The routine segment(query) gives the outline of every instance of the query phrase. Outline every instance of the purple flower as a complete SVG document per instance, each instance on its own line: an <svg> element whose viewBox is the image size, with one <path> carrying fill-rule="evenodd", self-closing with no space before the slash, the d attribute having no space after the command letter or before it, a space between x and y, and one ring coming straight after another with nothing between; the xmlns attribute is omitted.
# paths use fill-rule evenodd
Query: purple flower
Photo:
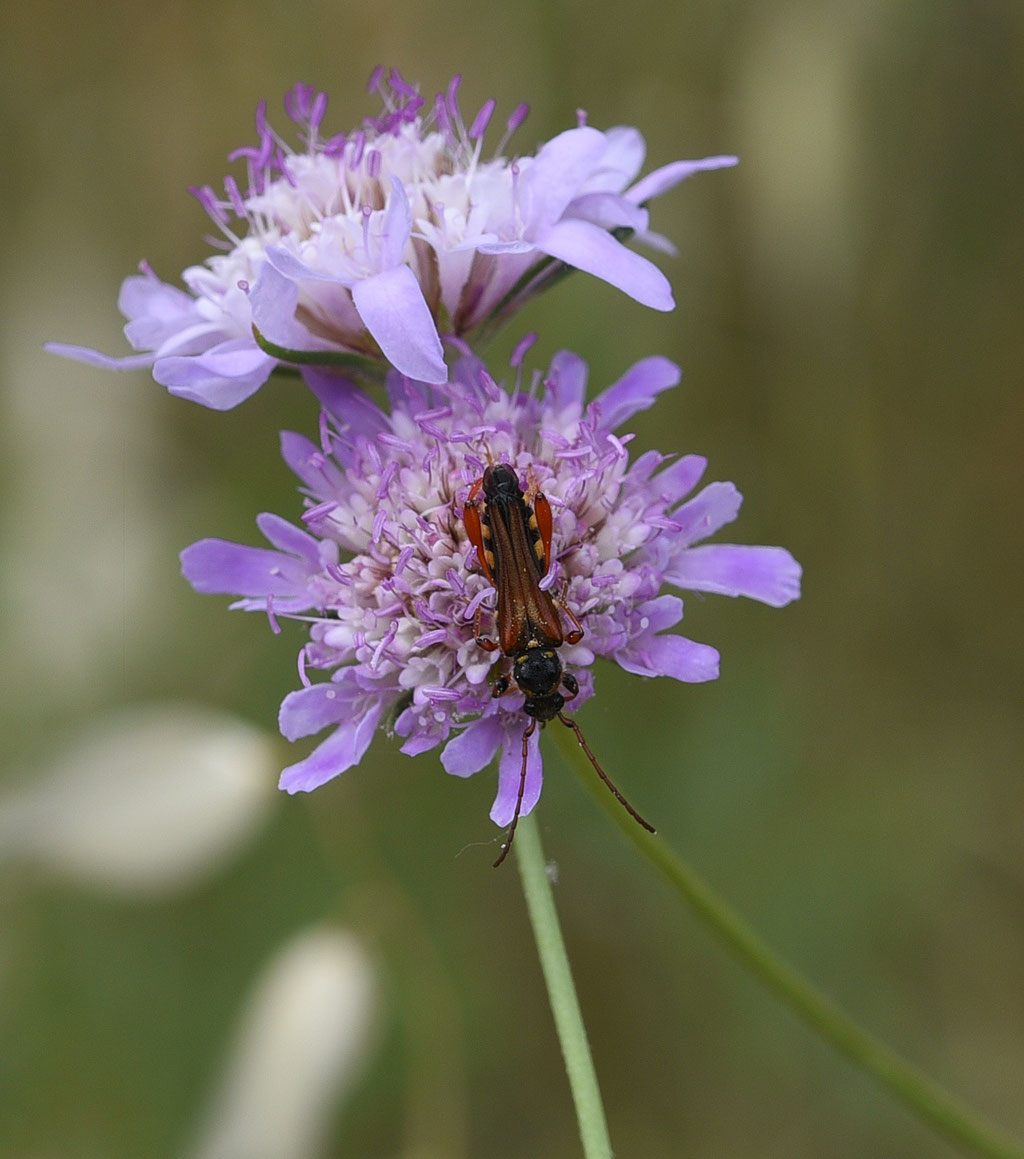
<svg viewBox="0 0 1024 1159"><path fill-rule="evenodd" d="M285 99L286 110L301 132L302 149L294 151L270 128L262 102L255 115L259 142L230 155L247 163L246 191L229 175L222 196L208 186L194 191L224 237L223 252L183 272L187 293L161 282L148 268L124 281L119 304L135 355L117 359L76 345L49 344L50 351L110 368L153 367L153 376L173 393L216 409L230 409L256 391L279 365L336 365L350 358L384 359L408 377L440 385L449 379L439 332L463 337L504 320L527 299L570 267L590 272L654 309L669 310L674 304L669 284L658 268L619 241L628 234L668 252L672 245L649 230L646 203L696 171L733 165L734 156L674 162L636 180L644 161L645 143L637 129L620 127L601 132L581 122L541 146L536 154L507 158L502 151L528 111L522 104L511 114L492 157L484 159L482 145L495 105L488 100L467 128L458 105L459 76L430 104L396 72L375 71L370 84L384 103L380 115L348 135L325 137L320 132L327 103L325 94L298 84Z"/></svg>
<svg viewBox="0 0 1024 1159"><path fill-rule="evenodd" d="M197 591L239 596L233 607L308 621L309 637L298 657L302 687L284 699L280 728L289 740L331 730L314 753L283 771L281 787L291 792L313 789L359 762L384 716L393 714L404 752L414 754L442 745L441 763L452 775L470 776L499 756L498 791L490 816L503 827L514 817L526 719L521 694L493 698L492 679L509 668L501 653L484 651L474 640L474 612L482 606L485 631L493 626L493 586L481 571L461 517L470 489L490 462L510 463L520 478L543 491L553 508L552 564L541 586L555 586L586 631L581 642L561 648L561 658L580 685L571 712L593 694L592 663L600 655L634 673L695 682L718 676L718 651L671 631L683 617L683 601L662 586L750 597L780 607L799 596L800 567L784 548L701 543L736 517L742 498L731 483L711 483L696 491L707 462L697 455L670 458L651 450L631 462L625 446L631 437L612 432L678 382L679 368L662 357L646 358L586 406L587 365L574 353L558 353L545 375L523 381L520 344L512 386L497 386L478 359L465 353L446 383L429 386L390 372L388 412L339 378L318 383L323 410L319 445L289 431L282 435L282 455L300 479L306 497L301 529L269 514L258 523L271 548L256 548L206 538L182 552L183 573ZM531 738L522 812L532 809L542 788L538 729Z"/></svg>

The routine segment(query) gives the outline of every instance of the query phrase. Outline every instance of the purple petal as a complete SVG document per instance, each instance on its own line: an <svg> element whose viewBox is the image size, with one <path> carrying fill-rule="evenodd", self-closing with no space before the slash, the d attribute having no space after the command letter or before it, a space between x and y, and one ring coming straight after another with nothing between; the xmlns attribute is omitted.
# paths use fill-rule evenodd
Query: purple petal
<svg viewBox="0 0 1024 1159"><path fill-rule="evenodd" d="M321 498L337 495L346 484L345 476L334 460L325 456L319 447L303 436L294 432L282 431L280 437L281 457L316 497Z"/></svg>
<svg viewBox="0 0 1024 1159"><path fill-rule="evenodd" d="M372 702L360 716L343 723L305 759L284 769L279 780L279 788L290 793L313 790L359 762L369 746L384 706L381 701Z"/></svg>
<svg viewBox="0 0 1024 1159"><path fill-rule="evenodd" d="M257 525L264 536L275 548L292 556L303 557L310 566L314 568L320 564L319 541L308 533L273 513L262 513L256 518Z"/></svg>
<svg viewBox="0 0 1024 1159"><path fill-rule="evenodd" d="M119 294L118 308L129 321L125 328L125 334L134 349L158 350L170 337L200 320L196 299L187 292L162 282L154 274L130 276L123 281Z"/></svg>
<svg viewBox="0 0 1024 1159"><path fill-rule="evenodd" d="M544 384L554 407L560 411L571 408L578 413L585 399L588 374L587 363L573 352L564 350L554 354Z"/></svg>
<svg viewBox="0 0 1024 1159"><path fill-rule="evenodd" d="M779 547L714 544L696 547L681 551L667 570L664 579L677 587L733 596L744 596L758 600L774 607L782 607L800 596L801 567L788 551Z"/></svg>
<svg viewBox="0 0 1024 1159"><path fill-rule="evenodd" d="M660 496L669 504L673 504L690 493L702 477L707 465L707 458L697 455L685 455L671 464L659 473L654 483Z"/></svg>
<svg viewBox="0 0 1024 1159"><path fill-rule="evenodd" d="M180 556L183 575L196 591L203 594L228 594L249 597L283 597L299 601L298 607L310 607L314 601L306 591L308 576L306 567L293 557L277 551L246 546L214 538L207 538L194 543L182 551Z"/></svg>
<svg viewBox="0 0 1024 1159"><path fill-rule="evenodd" d="M504 827L510 824L514 815L520 787L522 764L522 735L517 729L507 731L499 766L499 784L498 791L490 812L491 819L498 825ZM519 815L525 816L534 808L540 795L543 781L543 766L539 746L541 728L537 728L528 743L528 754L525 787Z"/></svg>
<svg viewBox="0 0 1024 1159"><path fill-rule="evenodd" d="M678 384L681 376L680 368L676 364L661 356L652 356L638 362L620 379L597 397L592 405L600 409L602 430L612 431L637 412L651 407L660 393Z"/></svg>
<svg viewBox="0 0 1024 1159"><path fill-rule="evenodd" d="M303 435L292 431L281 431L279 440L282 457L289 468L308 486L319 487L323 482L323 470L327 460L320 447Z"/></svg>
<svg viewBox="0 0 1024 1159"><path fill-rule="evenodd" d="M355 668L342 669L335 680L312 685L289 693L282 702L279 713L279 728L283 736L291 741L320 732L329 725L342 722L353 713L356 703L363 699L369 699L366 693L354 682Z"/></svg>
<svg viewBox="0 0 1024 1159"><path fill-rule="evenodd" d="M524 171L520 180L520 209L526 226L525 237L535 241L534 234L557 221L591 174L606 150L605 135L587 125L562 132L542 146L530 166Z"/></svg>
<svg viewBox="0 0 1024 1159"><path fill-rule="evenodd" d="M481 253L492 255L523 254L531 252L537 248L532 242L519 239L505 241L497 240L482 240L473 247Z"/></svg>
<svg viewBox="0 0 1024 1159"><path fill-rule="evenodd" d="M266 382L276 365L276 360L259 349L251 338L238 338L221 344L202 354L159 358L154 366L153 377L159 383L167 387L170 393L216 410L229 410L252 395Z"/></svg>
<svg viewBox="0 0 1024 1159"><path fill-rule="evenodd" d="M293 263L298 268L291 274L282 273L274 260L265 262L249 295L249 300L253 323L266 341L287 350L308 351L335 350L339 347L316 336L295 318L299 297L298 279L306 278L334 282L339 280L309 271L295 258L286 251L273 247L268 252L268 260L272 252L280 256L283 263Z"/></svg>
<svg viewBox="0 0 1024 1159"><path fill-rule="evenodd" d="M486 767L492 760L505 734L501 715L496 714L486 717L482 717L468 726L448 742L441 754L441 763L447 773L462 777L468 777Z"/></svg>
<svg viewBox="0 0 1024 1159"><path fill-rule="evenodd" d="M381 269L386 270L400 266L403 262L404 251L411 235L412 223L412 212L404 186L396 175L391 178L392 194L383 217L383 232L381 250Z"/></svg>
<svg viewBox="0 0 1024 1159"><path fill-rule="evenodd" d="M655 471L665 460L665 456L656 451L646 451L633 461L628 470L626 478L631 487L638 487L646 484Z"/></svg>
<svg viewBox="0 0 1024 1159"><path fill-rule="evenodd" d="M693 498L675 510L670 517L681 527L676 536L676 545L686 546L712 535L723 526L736 518L742 503L742 496L731 482L715 482L706 486Z"/></svg>
<svg viewBox="0 0 1024 1159"><path fill-rule="evenodd" d="M46 352L110 370L129 371L153 365L155 356L151 351L146 353L119 357L108 356L90 348L74 345L50 342L43 345Z"/></svg>
<svg viewBox="0 0 1024 1159"><path fill-rule="evenodd" d="M618 193L596 192L582 195L571 202L566 211L567 216L587 221L604 229L627 228L637 232L645 232L649 223L649 214Z"/></svg>
<svg viewBox="0 0 1024 1159"><path fill-rule="evenodd" d="M344 375L333 369L305 365L301 372L304 380L325 409L337 419L348 434L374 439L382 431L389 428L390 420L365 392Z"/></svg>
<svg viewBox="0 0 1024 1159"><path fill-rule="evenodd" d="M433 733L422 732L414 734L400 746L400 750L404 755L416 756L435 748L443 738ZM396 721L395 731L399 732Z"/></svg>
<svg viewBox="0 0 1024 1159"><path fill-rule="evenodd" d="M592 274L618 288L642 304L661 311L670 311L675 305L670 286L664 275L651 262L625 247L603 229L584 221L569 219L560 221L546 229L533 239L538 249L574 267Z"/></svg>
<svg viewBox="0 0 1024 1159"><path fill-rule="evenodd" d="M657 597L639 606L636 610L636 614L647 620L645 632L652 637L657 633L662 632L676 625L683 617L683 601L678 597L666 594Z"/></svg>
<svg viewBox="0 0 1024 1159"><path fill-rule="evenodd" d="M132 320L140 319L146 316L157 318L171 319L191 312L195 305L195 299L188 293L159 279L154 273L132 275L123 280L118 297L118 308L125 317Z"/></svg>
<svg viewBox="0 0 1024 1159"><path fill-rule="evenodd" d="M403 265L359 281L352 288L353 301L361 319L389 362L402 373L418 381L434 384L447 382L448 374L436 326L417 279L409 267Z"/></svg>
<svg viewBox="0 0 1024 1159"><path fill-rule="evenodd" d="M734 166L739 162L736 156L713 156L698 160L682 160L671 163L648 174L624 194L629 200L639 205L665 192L683 180L698 172Z"/></svg>
<svg viewBox="0 0 1024 1159"><path fill-rule="evenodd" d="M640 170L646 155L646 144L642 135L635 127L616 126L605 131L605 149L599 168L586 184L587 191L606 190L620 194Z"/></svg>
<svg viewBox="0 0 1024 1159"><path fill-rule="evenodd" d="M647 229L635 234L635 241L657 252L670 257L678 257L679 249L669 238L657 232Z"/></svg>
<svg viewBox="0 0 1024 1159"><path fill-rule="evenodd" d="M300 281L313 281L350 286L354 279L347 278L337 273L315 269L289 250L281 246L269 246L266 252L267 264L264 269L268 266L287 280L297 285Z"/></svg>
<svg viewBox="0 0 1024 1159"><path fill-rule="evenodd" d="M719 654L716 649L675 634L669 634L642 639L641 646L634 648L630 646L615 654L615 659L626 671L645 676L668 676L687 683L703 682L717 678L719 673Z"/></svg>

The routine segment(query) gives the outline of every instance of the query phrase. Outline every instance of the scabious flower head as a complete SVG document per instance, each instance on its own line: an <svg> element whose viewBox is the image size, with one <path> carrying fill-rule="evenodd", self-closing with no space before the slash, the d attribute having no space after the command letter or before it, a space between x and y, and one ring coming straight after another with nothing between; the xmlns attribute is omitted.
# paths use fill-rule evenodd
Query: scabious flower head
<svg viewBox="0 0 1024 1159"><path fill-rule="evenodd" d="M731 483L715 482L695 491L707 462L697 455L669 458L652 450L630 461L627 435L613 433L680 379L677 366L660 356L643 360L586 406L587 365L571 352L558 353L544 375L524 378L519 344L510 387L498 386L478 359L466 351L447 382L428 386L393 372L387 376L388 411L338 377L318 384L324 408L318 445L295 433L282 434L282 454L301 481L306 499L301 528L267 513L257 520L270 549L205 538L182 552L183 573L198 592L236 594L238 608L307 621L310 634L298 657L302 687L287 696L280 712L280 729L289 740L332 730L312 754L283 771L281 788L310 791L360 761L379 723L390 718L409 755L443 745L441 761L447 772L464 777L480 771L500 752L498 792L490 816L502 827L513 818L519 788L525 718L522 694L492 697L492 677L507 670L508 659L475 643L473 621L478 606L489 624L495 591L478 564L461 516L470 491L489 463L510 463L521 479L545 493L553 510L551 566L541 585L555 588L586 629L581 642L561 648L561 658L580 685L570 711L593 695L592 662L600 655L635 673L695 682L717 677L718 651L671 631L683 617L683 602L662 586L751 597L778 607L799 596L800 567L784 548L701 543L737 516L742 497ZM522 812L532 809L541 791L539 729L531 738Z"/></svg>
<svg viewBox="0 0 1024 1159"><path fill-rule="evenodd" d="M247 164L244 188L230 175L221 194L208 186L194 191L224 237L220 252L182 273L187 291L165 284L147 266L123 283L119 303L136 356L114 358L80 347L51 343L49 350L111 368L153 367L154 378L173 393L217 409L231 408L255 392L279 365L326 365L354 356L384 360L414 379L440 385L449 379L439 334L466 336L499 322L569 267L588 271L656 310L674 307L670 286L657 267L618 240L629 233L663 250L672 246L648 230L647 202L696 171L733 165L733 156L674 162L636 181L645 156L645 142L636 128L593 129L579 113L579 123L545 143L533 155L505 156L505 146L526 115L526 105L515 108L493 153L484 157L483 143L495 106L489 99L467 126L458 104L459 76L430 104L395 71L376 70L369 85L382 98L382 112L348 135L324 136L321 131L327 96L301 83L285 99L286 112L299 129L300 148L294 149L270 127L262 102L256 116L258 143L229 155Z"/></svg>

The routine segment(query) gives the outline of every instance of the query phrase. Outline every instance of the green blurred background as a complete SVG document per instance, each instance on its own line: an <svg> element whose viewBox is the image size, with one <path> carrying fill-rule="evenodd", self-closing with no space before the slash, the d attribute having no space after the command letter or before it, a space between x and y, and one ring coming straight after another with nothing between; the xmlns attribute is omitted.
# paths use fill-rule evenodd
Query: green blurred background
<svg viewBox="0 0 1024 1159"><path fill-rule="evenodd" d="M185 186L221 181L228 151L253 140L252 109L264 96L279 127L283 92L300 78L330 91L329 130L345 130L376 107L363 88L376 63L394 64L430 94L463 72L463 106L532 104L516 143L525 151L588 111L592 125L637 124L649 142L649 163L736 151L740 169L698 176L655 203L652 226L680 243L679 259L658 259L676 288L677 312L658 316L592 279L571 280L532 306L494 347L497 361L527 328L541 332L538 359L565 345L586 354L598 389L644 355L663 352L684 366L683 386L635 421L636 447L707 454L710 478L733 479L748 498L732 539L787 545L805 566L805 598L782 612L729 599L688 600L686 633L722 650L722 679L708 687L641 681L605 667L581 720L601 760L644 813L775 945L873 1030L1009 1130L1024 1138L1024 852L1022 568L1024 11L1018 3L699 2L638 8L548 0L508 8L466 4L56 3L8 8L0 57L3 147L2 410L3 784L27 786L93 722L124 704L187 700L219 707L272 732L301 636L193 594L177 573L177 550L208 534L257 543L255 512L298 513L294 482L277 457L276 429L312 430L308 396L276 381L238 410L220 415L171 398L143 372L121 377L43 355L50 338L124 352L116 290L143 257L168 281L206 255L207 220ZM331 1122L325 1156L560 1159L577 1153L571 1106L514 868L491 872L493 770L466 782L445 776L434 753L410 761L382 736L360 767L310 797L282 798L242 850L196 882L135 898L10 858L0 865L0 1154L17 1159L158 1159L185 1154L252 981L283 940L321 919L355 930L378 969L378 1016L363 1069ZM955 1153L809 1034L733 964L590 803L549 743L541 824L618 1156L943 1157Z"/></svg>

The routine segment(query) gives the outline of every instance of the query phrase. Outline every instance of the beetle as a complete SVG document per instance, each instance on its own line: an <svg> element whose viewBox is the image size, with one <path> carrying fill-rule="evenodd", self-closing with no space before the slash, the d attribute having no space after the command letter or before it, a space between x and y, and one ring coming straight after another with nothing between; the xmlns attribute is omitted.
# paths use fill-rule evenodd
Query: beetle
<svg viewBox="0 0 1024 1159"><path fill-rule="evenodd" d="M516 472L509 464L490 464L471 488L463 511L463 522L481 568L496 590L495 622L497 641L482 633L483 606L478 604L474 617L474 640L487 652L499 650L512 661L511 671L496 678L491 695L499 697L516 688L524 694L523 712L529 717L522 739L522 766L514 815L495 867L500 865L509 852L519 818L525 789L529 740L537 728L556 718L573 732L600 778L629 813L648 832L656 831L630 804L600 766L576 721L561 712L565 704L580 692L575 677L564 671L557 649L564 643L577 644L584 636L583 626L573 612L540 584L550 569L553 520L549 500L531 483L525 493ZM571 629L564 632L560 612L571 622Z"/></svg>

